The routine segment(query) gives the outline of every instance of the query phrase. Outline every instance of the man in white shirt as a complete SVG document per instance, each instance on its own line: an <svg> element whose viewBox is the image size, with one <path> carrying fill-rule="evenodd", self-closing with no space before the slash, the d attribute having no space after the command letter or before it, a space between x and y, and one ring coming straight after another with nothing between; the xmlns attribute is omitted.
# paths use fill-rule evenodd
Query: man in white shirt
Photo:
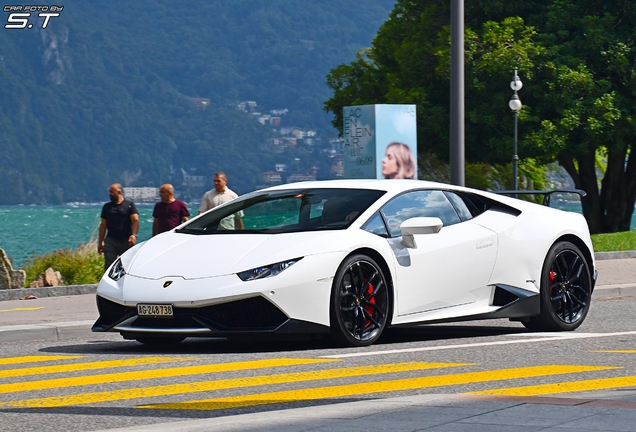
<svg viewBox="0 0 636 432"><path fill-rule="evenodd" d="M198 213L200 214L220 205L232 200L238 198L238 195L227 187L227 178L225 172L217 172L214 177L214 184L215 188L205 193L201 201ZM232 216L223 219L219 225L219 229L232 230L236 229L241 230L243 229L243 222L242 220L243 214L242 210Z"/></svg>

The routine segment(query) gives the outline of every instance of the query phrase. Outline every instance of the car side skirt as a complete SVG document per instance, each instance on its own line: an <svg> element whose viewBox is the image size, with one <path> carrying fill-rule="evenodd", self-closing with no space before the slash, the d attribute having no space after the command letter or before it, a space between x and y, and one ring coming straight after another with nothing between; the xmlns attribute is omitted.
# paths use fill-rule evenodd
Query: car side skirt
<svg viewBox="0 0 636 432"><path fill-rule="evenodd" d="M492 306L502 306L491 312L483 313L472 315L465 315L438 319L418 321L395 325L394 327L405 326L422 323L443 323L504 318L509 318L515 320L521 320L540 314L540 297L539 293L532 292L508 285L498 284L494 286L494 293L492 301Z"/></svg>

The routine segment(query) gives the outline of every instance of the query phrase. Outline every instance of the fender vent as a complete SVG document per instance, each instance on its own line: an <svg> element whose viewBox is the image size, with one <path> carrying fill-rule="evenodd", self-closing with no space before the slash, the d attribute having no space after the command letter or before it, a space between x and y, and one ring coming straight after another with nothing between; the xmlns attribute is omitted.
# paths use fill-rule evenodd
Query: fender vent
<svg viewBox="0 0 636 432"><path fill-rule="evenodd" d="M496 286L494 295L493 300L493 306L505 306L519 299L519 297L512 293L498 286Z"/></svg>

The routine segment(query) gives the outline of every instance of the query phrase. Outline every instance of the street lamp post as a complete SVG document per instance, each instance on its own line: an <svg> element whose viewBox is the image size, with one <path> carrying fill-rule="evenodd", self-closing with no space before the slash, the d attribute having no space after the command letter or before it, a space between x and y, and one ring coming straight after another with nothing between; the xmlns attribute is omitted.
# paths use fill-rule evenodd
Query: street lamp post
<svg viewBox="0 0 636 432"><path fill-rule="evenodd" d="M518 96L517 92L522 88L523 84L517 74L517 68L515 67L514 75L510 83L510 87L515 92L509 102L509 106L514 114L514 148L512 160L513 164L513 179L512 190L518 190L518 162L519 158L517 154L518 130L517 124L518 116L518 112L522 109L522 104Z"/></svg>

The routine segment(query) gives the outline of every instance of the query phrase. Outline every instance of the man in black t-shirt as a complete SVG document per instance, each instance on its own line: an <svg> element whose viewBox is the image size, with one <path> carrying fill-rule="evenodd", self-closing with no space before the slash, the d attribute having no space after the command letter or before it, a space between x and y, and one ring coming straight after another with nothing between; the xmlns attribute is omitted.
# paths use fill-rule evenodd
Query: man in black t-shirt
<svg viewBox="0 0 636 432"><path fill-rule="evenodd" d="M133 202L123 197L123 187L119 184L112 184L109 189L110 202L106 203L102 208L98 242L98 254L104 254L105 264L105 271L109 268L112 263L129 248L136 244L136 239L139 228L139 217L137 209Z"/></svg>

